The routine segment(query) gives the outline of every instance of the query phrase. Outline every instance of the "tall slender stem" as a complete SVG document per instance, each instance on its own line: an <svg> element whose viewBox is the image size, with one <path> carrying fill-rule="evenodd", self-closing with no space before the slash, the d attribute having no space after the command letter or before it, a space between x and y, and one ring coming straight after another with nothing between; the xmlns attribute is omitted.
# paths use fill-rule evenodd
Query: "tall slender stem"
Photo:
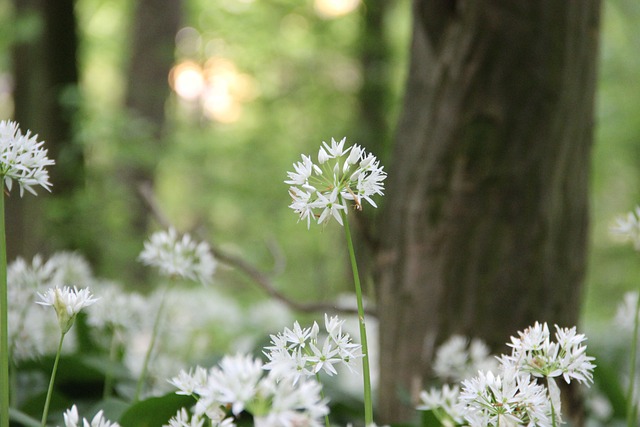
<svg viewBox="0 0 640 427"><path fill-rule="evenodd" d="M372 398L370 374L369 355L367 340L362 293L356 259L349 224L345 212L341 210L341 215L343 221L353 274L357 303L361 344L364 356L362 360L363 372L364 398L365 420L365 426L369 426L373 424L373 417Z"/></svg>
<svg viewBox="0 0 640 427"><path fill-rule="evenodd" d="M634 395L635 377L639 326L640 302L640 294L638 292L635 310L634 325L633 334L631 344L629 378L629 383L627 393L627 427L634 427L637 415L636 405Z"/></svg>
<svg viewBox="0 0 640 427"><path fill-rule="evenodd" d="M42 417L41 426L45 427L48 416L49 408L52 396L55 379L57 371L63 343L64 337L66 333L61 333L60 339L53 367L49 385Z"/></svg>
<svg viewBox="0 0 640 427"><path fill-rule="evenodd" d="M164 290L154 322L150 341L145 357L134 397L134 403L139 400L146 377L150 360L155 344L159 330L159 327L168 289L168 285Z"/></svg>
<svg viewBox="0 0 640 427"><path fill-rule="evenodd" d="M325 414L325 427L331 427L330 421L329 418L329 414ZM321 383L319 372L315 374L316 380L317 382L322 385L322 381ZM324 401L325 396L324 391L324 387L322 387L320 391L321 396L321 400L322 398Z"/></svg>
<svg viewBox="0 0 640 427"><path fill-rule="evenodd" d="M7 271L6 239L5 230L4 194L0 194L0 314L0 398L0 427L9 427L9 394L10 390L9 367L9 355L8 344L9 340L8 331L8 304ZM0 182L1 186L0 192L4 190L4 182Z"/></svg>
<svg viewBox="0 0 640 427"><path fill-rule="evenodd" d="M113 366L116 362L118 346L117 329L114 327L111 339L109 355L109 364L106 371L103 389L103 400L111 396L111 393L113 381Z"/></svg>

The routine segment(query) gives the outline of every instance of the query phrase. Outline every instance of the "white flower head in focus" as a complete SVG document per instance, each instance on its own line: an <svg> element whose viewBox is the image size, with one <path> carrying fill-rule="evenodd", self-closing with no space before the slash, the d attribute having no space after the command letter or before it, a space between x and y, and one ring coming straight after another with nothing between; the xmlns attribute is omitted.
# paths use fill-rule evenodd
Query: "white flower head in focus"
<svg viewBox="0 0 640 427"><path fill-rule="evenodd" d="M462 382L462 389L460 393L460 400L465 406L464 410L465 416L470 425L497 426L518 426L522 425L541 426L551 426L551 409L545 388L537 383L531 376L519 374L512 370L506 370L500 375L495 375L490 372L485 373L481 371L476 377Z"/></svg>
<svg viewBox="0 0 640 427"><path fill-rule="evenodd" d="M285 183L290 185L289 193L292 198L291 208L298 214L300 220L306 220L309 229L312 217L319 224L327 223L333 218L341 225L343 225L342 215L348 213L347 204L349 200L357 210L363 209L363 199L374 207L378 207L371 197L378 195L383 195L384 187L383 182L387 176L376 157L368 153L358 145L345 148L346 137L338 142L332 138L331 145L323 142L318 154L318 164L313 163L310 156L302 155L302 160L293 164L294 172L287 172L288 178Z"/></svg>
<svg viewBox="0 0 640 427"><path fill-rule="evenodd" d="M20 196L22 197L25 189L36 196L33 186L40 186L50 191L49 175L46 167L55 164L54 160L47 158L47 150L43 148L44 142L37 142L37 135L31 135L29 130L25 135L20 131L18 123L11 121L0 121L0 175L8 191L12 190L13 181L17 182L20 188Z"/></svg>
<svg viewBox="0 0 640 427"><path fill-rule="evenodd" d="M72 290L68 285L62 288L57 287L48 289L44 294L38 294L41 300L36 303L45 306L51 306L55 309L56 313L62 333L66 334L73 324L77 315L82 309L95 303L97 299L93 297L89 289L86 288L78 290L75 286Z"/></svg>
<svg viewBox="0 0 640 427"><path fill-rule="evenodd" d="M145 265L156 267L162 275L170 277L179 277L190 280L198 281L204 284L210 284L217 265L209 246L206 242L196 242L186 233L180 238L175 229L171 228L167 231L160 231L155 233L144 244L144 248L138 259Z"/></svg>
<svg viewBox="0 0 640 427"><path fill-rule="evenodd" d="M326 334L322 340L319 336L321 330L316 322L310 328L301 328L298 322L294 323L293 329L285 328L283 332L271 336L271 345L266 347L264 353L269 361L263 368L271 371L276 378L288 378L295 384L300 378L313 377L322 371L330 376L337 375L336 365L343 365L353 372L353 366L362 356L361 345L353 342L349 334L341 330L345 320L341 320L336 316L330 317L325 314L325 326Z"/></svg>
<svg viewBox="0 0 640 427"><path fill-rule="evenodd" d="M511 341L508 345L512 348L512 354L508 356L503 356L501 360L503 365L512 365L517 369L537 377L551 378L562 376L566 383L570 383L572 378L581 383L590 384L593 380L594 358L586 355L586 345L582 345L586 339L585 335L576 333L576 328L561 328L556 325L555 341L551 339L549 330L546 323L541 324L537 322L532 326L518 333L518 337L511 337Z"/></svg>

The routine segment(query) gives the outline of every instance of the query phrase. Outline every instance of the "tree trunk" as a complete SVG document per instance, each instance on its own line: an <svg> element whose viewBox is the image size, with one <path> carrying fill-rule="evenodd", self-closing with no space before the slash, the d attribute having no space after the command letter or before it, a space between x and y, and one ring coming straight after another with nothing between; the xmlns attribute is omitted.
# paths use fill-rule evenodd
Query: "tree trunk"
<svg viewBox="0 0 640 427"><path fill-rule="evenodd" d="M179 28L181 17L181 1L147 0L139 0L134 17L133 42L128 75L126 106L131 116L133 126L142 126L134 133L145 136L133 142L143 145L136 150L141 157L129 164L122 170L124 182L134 190L132 197L132 219L131 224L135 233L144 236L147 231L148 213L136 190L139 184L152 182L163 130L165 123L165 104L169 95L168 74L174 62L175 36Z"/></svg>
<svg viewBox="0 0 640 427"><path fill-rule="evenodd" d="M175 37L180 25L182 0L138 0L133 21L132 38L132 46L127 77L127 87L125 105L127 110L129 125L122 148L122 161L118 172L119 180L125 189L129 208L128 217L129 236L142 242L146 237L148 230L149 217L147 209L138 192L139 185L153 185L156 166L162 149L162 138L165 125L165 105L170 92L168 84L169 72L174 63ZM135 265L133 273L134 278L143 278L145 269L141 266Z"/></svg>
<svg viewBox="0 0 640 427"><path fill-rule="evenodd" d="M381 367L378 410L380 422L401 421L415 415L408 397L414 398L429 379L435 347L453 333L482 337L495 351L502 351L509 337L537 320L567 326L577 324L586 259L588 220L588 193L600 0L414 1L414 28L405 104L398 128L380 226L382 244L377 259L378 308L380 321Z"/></svg>
<svg viewBox="0 0 640 427"><path fill-rule="evenodd" d="M81 147L74 143L72 123L76 109L74 103L65 103L63 98L66 90L76 88L78 81L77 54L77 35L73 0L44 1L40 0L14 0L16 15L22 16L30 14L38 18L38 32L14 46L13 67L15 82L15 118L24 133L29 130L45 142L49 158L55 159L56 164L49 169L54 197L47 197L44 190L40 189L38 199L26 194L22 199L14 192L7 203L7 249L9 262L18 256L30 258L37 253L55 248L78 249L79 243L84 240L75 222L78 212L73 199L76 191L83 188L84 180L84 159Z"/></svg>

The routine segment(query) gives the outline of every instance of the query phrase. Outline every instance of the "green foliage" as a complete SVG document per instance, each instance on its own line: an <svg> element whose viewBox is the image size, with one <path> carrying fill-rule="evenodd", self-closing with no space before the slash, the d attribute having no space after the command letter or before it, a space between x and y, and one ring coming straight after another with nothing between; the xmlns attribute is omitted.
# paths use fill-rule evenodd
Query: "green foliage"
<svg viewBox="0 0 640 427"><path fill-rule="evenodd" d="M592 184L592 227L591 250L587 283L587 293L583 313L588 326L597 328L599 323L609 320L615 312L616 303L620 301L625 291L638 288L640 281L640 261L630 246L614 241L609 233L609 229L615 217L630 211L640 203L640 122L640 97L631 94L640 94L640 81L636 78L640 69L640 61L636 53L640 47L640 41L636 29L640 20L640 8L638 2L633 0L614 0L603 3L601 54L597 99L597 113L596 142L593 153Z"/></svg>
<svg viewBox="0 0 640 427"><path fill-rule="evenodd" d="M153 427L168 424L169 419L174 416L179 409L193 405L195 401L192 397L179 395L173 393L162 396L149 398L134 404L125 411L119 419L119 425L130 427Z"/></svg>

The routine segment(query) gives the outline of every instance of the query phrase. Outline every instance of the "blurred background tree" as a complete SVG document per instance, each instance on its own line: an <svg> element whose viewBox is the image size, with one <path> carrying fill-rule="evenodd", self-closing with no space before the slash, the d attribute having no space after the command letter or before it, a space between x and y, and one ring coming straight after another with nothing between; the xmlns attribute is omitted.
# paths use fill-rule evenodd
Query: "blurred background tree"
<svg viewBox="0 0 640 427"><path fill-rule="evenodd" d="M379 409L382 422L410 419L419 392L427 387L425 380L432 376L431 364L437 347L453 334L483 338L494 352L506 352L505 338L537 321L566 326L578 324L585 275L589 222L589 176L594 123L594 104L600 8L600 1L558 2L477 2L463 6L455 2L414 2L414 18L410 65L403 113L398 125L381 224L377 304L380 322L381 366L394 366L393 370L381 370Z"/></svg>
<svg viewBox="0 0 640 427"><path fill-rule="evenodd" d="M421 110L406 107L399 130L395 130L408 71L411 6L408 0L361 2L357 0L239 0L166 2L111 0L85 0L50 2L43 0L0 0L0 119L13 118L42 137L56 159L53 194L48 198L20 198L14 193L7 205L10 259L64 248L77 250L88 256L100 276L123 280L137 287L146 286L134 260L142 247L142 235L158 226L137 198L139 182L150 182L163 212L179 230L200 230L225 251L241 256L269 273L278 287L300 301L326 300L351 289L341 243L341 229L316 227L307 232L290 210L284 175L301 153L314 153L320 141L347 135L349 142L365 144L395 171L400 171L399 154L391 158L393 134L400 145L411 140L406 127ZM640 7L636 0L611 0L605 4L598 94L598 123L592 170L593 230L583 320L596 331L612 314L624 291L637 285L640 267L632 251L609 240L607 229L613 216L631 209L638 202L638 138L640 134L638 80L640 40L635 29L640 21ZM218 286L242 299L264 296L243 278L222 268ZM427 23L432 38L445 35L459 13L448 9L457 2L421 2L443 10L424 11L425 16L445 16L443 21ZM368 218L358 223L361 238L375 250L376 235L389 243L390 224ZM383 218L393 218L395 210L410 206L397 199L407 194L392 176ZM386 310L386 297L396 284L387 279L380 289L380 317L386 322L402 310ZM488 136L492 121L491 110L478 130L464 135ZM517 325L505 324L492 341L503 342ZM439 328L441 334L468 328L454 322ZM389 405L379 407L387 419L397 415ZM483 99L473 97L466 107L480 109ZM400 397L397 389L386 387L391 403ZM575 320L581 307L573 306L565 321ZM522 49L522 63L539 58ZM490 167L492 153L477 170ZM387 356L399 351L387 345Z"/></svg>

